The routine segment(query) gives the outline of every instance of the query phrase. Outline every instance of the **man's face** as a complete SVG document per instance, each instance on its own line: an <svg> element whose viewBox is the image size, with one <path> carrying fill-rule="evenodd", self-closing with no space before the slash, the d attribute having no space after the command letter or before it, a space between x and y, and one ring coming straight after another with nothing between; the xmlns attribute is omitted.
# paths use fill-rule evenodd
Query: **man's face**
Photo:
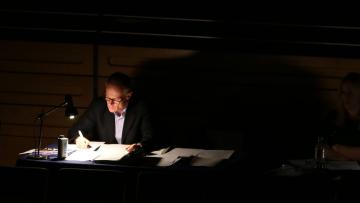
<svg viewBox="0 0 360 203"><path fill-rule="evenodd" d="M350 117L354 119L359 117L360 115L360 88L348 83L344 83L341 88L341 94L343 103L346 110Z"/></svg>
<svg viewBox="0 0 360 203"><path fill-rule="evenodd" d="M112 85L107 85L105 91L105 98L107 105L109 111L113 113L122 111L124 109L127 107L128 101L130 98L132 94L133 93L129 91L119 87Z"/></svg>

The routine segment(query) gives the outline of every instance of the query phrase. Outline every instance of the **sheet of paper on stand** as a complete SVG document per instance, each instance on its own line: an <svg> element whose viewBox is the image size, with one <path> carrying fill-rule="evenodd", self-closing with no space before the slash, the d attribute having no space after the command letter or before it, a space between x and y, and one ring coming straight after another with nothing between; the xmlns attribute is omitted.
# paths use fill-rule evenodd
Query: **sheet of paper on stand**
<svg viewBox="0 0 360 203"><path fill-rule="evenodd" d="M234 152L234 150L202 150L198 155L198 157L208 158L223 159L229 159Z"/></svg>
<svg viewBox="0 0 360 203"><path fill-rule="evenodd" d="M193 156L195 157L192 163L193 166L214 166L223 160L226 159L230 158L230 157L234 152L234 150L206 150L202 149L180 148L174 148L174 149L165 154L161 156L162 158L157 165L158 166L169 166L173 164L178 158L179 157L188 157Z"/></svg>
<svg viewBox="0 0 360 203"><path fill-rule="evenodd" d="M188 157L197 155L202 149L181 148L180 148L175 148L170 151L166 153L161 156L162 158L157 165L158 166L169 166L173 164L174 162L179 156Z"/></svg>
<svg viewBox="0 0 360 203"><path fill-rule="evenodd" d="M215 166L225 159L229 159L234 152L233 150L203 150L196 156L192 164L194 166Z"/></svg>
<svg viewBox="0 0 360 203"><path fill-rule="evenodd" d="M192 166L215 166L219 164L220 162L224 160L224 159L209 158L195 157L192 162Z"/></svg>

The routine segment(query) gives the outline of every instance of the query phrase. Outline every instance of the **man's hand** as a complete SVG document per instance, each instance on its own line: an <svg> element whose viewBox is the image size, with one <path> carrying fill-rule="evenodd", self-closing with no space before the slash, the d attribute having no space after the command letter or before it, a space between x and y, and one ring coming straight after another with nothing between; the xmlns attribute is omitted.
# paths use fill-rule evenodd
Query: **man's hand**
<svg viewBox="0 0 360 203"><path fill-rule="evenodd" d="M338 149L338 145L334 145L331 147L326 147L325 150L325 155L326 159L331 160L349 160L349 158L348 158L341 153Z"/></svg>
<svg viewBox="0 0 360 203"><path fill-rule="evenodd" d="M345 160L360 160L360 147L352 146L343 145L339 144L336 144L332 146L332 149L347 159Z"/></svg>
<svg viewBox="0 0 360 203"><path fill-rule="evenodd" d="M76 138L75 142L78 148L83 149L90 147L90 144L89 146L90 141L84 137L82 136L80 136Z"/></svg>
<svg viewBox="0 0 360 203"><path fill-rule="evenodd" d="M140 145L142 144L137 143L135 144L133 144L127 147L126 149L129 153L143 146Z"/></svg>

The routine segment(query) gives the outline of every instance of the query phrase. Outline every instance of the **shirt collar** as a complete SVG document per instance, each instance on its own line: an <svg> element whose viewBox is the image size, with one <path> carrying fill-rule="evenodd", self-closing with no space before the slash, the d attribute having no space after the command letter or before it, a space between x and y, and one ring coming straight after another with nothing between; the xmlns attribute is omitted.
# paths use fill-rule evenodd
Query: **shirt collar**
<svg viewBox="0 0 360 203"><path fill-rule="evenodd" d="M117 112L113 113L116 114L114 115L119 117L123 116L124 118L127 108L123 109L121 112Z"/></svg>

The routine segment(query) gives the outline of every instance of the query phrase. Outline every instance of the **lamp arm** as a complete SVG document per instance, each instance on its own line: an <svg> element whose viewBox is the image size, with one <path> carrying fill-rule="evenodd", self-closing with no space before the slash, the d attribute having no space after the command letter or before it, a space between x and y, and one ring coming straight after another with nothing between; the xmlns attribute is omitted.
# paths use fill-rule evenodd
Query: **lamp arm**
<svg viewBox="0 0 360 203"><path fill-rule="evenodd" d="M40 121L39 126L39 135L38 137L36 149L34 154L33 155L29 155L28 158L33 159L39 160L40 159L46 159L46 156L42 156L40 155L40 151L42 143L41 143L43 136L43 122L45 117L54 112L58 109L62 107L66 107L65 113L66 115L68 111L69 117L70 119L74 118L75 114L76 116L77 114L76 108L73 106L72 97L69 95L65 95L65 101L56 106L53 107L49 110L45 112L39 113L35 119ZM72 114L70 114L70 111L72 111Z"/></svg>
<svg viewBox="0 0 360 203"><path fill-rule="evenodd" d="M37 146L36 153L37 157L40 157L41 139L42 141L43 133L43 118L47 116L57 110L58 108L66 106L68 103L69 102L64 102L60 104L47 111L48 112L41 113L37 115L37 119L40 120L40 131Z"/></svg>
<svg viewBox="0 0 360 203"><path fill-rule="evenodd" d="M41 113L37 115L37 119L42 120L43 118L44 117L45 117L57 110L58 108L66 106L68 103L69 102L64 102L60 104L47 111L48 112Z"/></svg>
<svg viewBox="0 0 360 203"><path fill-rule="evenodd" d="M43 126L43 120L42 118L44 117L41 117L37 119L40 119L40 129L38 141L37 145L36 154L39 158L40 156L41 140L42 140L43 134L43 128L42 130Z"/></svg>

